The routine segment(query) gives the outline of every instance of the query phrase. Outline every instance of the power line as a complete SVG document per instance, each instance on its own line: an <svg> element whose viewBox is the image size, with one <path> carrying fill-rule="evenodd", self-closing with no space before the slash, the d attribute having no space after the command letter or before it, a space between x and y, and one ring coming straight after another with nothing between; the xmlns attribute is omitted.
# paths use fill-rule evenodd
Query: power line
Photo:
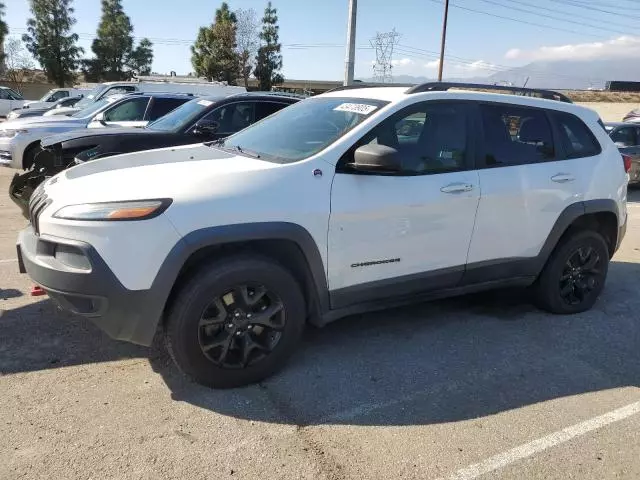
<svg viewBox="0 0 640 480"><path fill-rule="evenodd" d="M548 18L556 21L574 24L582 26L585 26L602 30L625 35L631 35L631 33L599 26L582 22L565 19L561 19L557 17L543 13L535 12L521 8L507 5L493 0L480 0L480 1L502 7L508 8L511 10L519 11L530 15L534 15L539 17ZM512 0L506 0L509 1L514 1ZM515 3L520 3L518 2L512 2Z"/></svg>
<svg viewBox="0 0 640 480"><path fill-rule="evenodd" d="M517 0L502 0L504 1L534 8L564 15L570 15L576 18L581 18L592 21L597 20L592 17L576 14L576 13L543 7L530 3L524 2ZM615 25L626 28L634 28L636 27L627 24L623 24L615 22L609 21L606 23L610 25Z"/></svg>
<svg viewBox="0 0 640 480"><path fill-rule="evenodd" d="M574 0L550 0L553 2L571 6L599 12L604 13L615 15L621 15L629 18L640 19L640 16L636 15L626 14L621 13L594 7L589 5L577 2Z"/></svg>
<svg viewBox="0 0 640 480"><path fill-rule="evenodd" d="M495 14L480 10L477 10L465 7L455 4L451 4L452 7L462 10L476 13L492 17L515 22L529 25L552 30L561 31L578 35L601 39L601 36L589 34L573 30L571 30L559 27L555 27L547 25L514 18ZM437 0L426 0L442 6L443 2Z"/></svg>

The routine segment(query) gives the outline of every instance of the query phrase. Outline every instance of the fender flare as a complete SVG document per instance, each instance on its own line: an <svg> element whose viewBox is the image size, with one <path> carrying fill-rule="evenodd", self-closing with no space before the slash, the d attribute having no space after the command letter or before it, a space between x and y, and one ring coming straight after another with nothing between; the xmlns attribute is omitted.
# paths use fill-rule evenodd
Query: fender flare
<svg viewBox="0 0 640 480"><path fill-rule="evenodd" d="M205 228L193 231L182 238L171 250L163 262L153 282L150 290L154 292L159 304L164 308L174 285L183 267L192 254L203 248L234 243L239 243L260 240L284 240L293 242L297 245L306 261L316 294L320 312L329 311L329 297L328 284L324 264L317 245L308 231L303 227L297 224L285 222L257 222L253 223L218 226Z"/></svg>

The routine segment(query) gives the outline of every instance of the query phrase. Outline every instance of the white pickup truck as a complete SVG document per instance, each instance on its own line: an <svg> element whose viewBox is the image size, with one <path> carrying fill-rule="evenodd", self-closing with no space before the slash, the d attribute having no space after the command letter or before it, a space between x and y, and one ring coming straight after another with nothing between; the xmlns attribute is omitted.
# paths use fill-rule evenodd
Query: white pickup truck
<svg viewBox="0 0 640 480"><path fill-rule="evenodd" d="M14 109L21 108L25 102L25 101L22 95L8 87L0 86L0 117L5 117Z"/></svg>

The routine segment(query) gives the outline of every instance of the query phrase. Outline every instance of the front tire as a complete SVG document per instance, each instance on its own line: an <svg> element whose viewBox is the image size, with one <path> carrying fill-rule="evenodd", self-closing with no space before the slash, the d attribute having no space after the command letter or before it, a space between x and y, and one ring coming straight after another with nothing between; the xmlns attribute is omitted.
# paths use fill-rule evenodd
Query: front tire
<svg viewBox="0 0 640 480"><path fill-rule="evenodd" d="M193 277L182 286L168 312L166 323L165 338L169 352L179 368L198 383L215 388L228 388L241 386L260 381L281 369L294 351L302 335L305 323L305 301L298 283L290 272L274 261L260 256L244 255L213 262L197 271Z"/></svg>
<svg viewBox="0 0 640 480"><path fill-rule="evenodd" d="M604 287L609 265L609 251L605 240L598 232L585 230L574 233L562 240L552 254L534 286L534 292L536 303L540 308L555 314L571 314L583 312L592 308Z"/></svg>

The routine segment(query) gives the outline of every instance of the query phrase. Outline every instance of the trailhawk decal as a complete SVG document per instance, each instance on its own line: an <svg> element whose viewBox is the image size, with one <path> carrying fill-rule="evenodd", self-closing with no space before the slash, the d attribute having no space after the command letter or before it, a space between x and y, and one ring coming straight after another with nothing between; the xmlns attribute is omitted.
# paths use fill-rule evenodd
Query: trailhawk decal
<svg viewBox="0 0 640 480"><path fill-rule="evenodd" d="M392 259L388 259L372 261L363 262L359 263L355 263L351 264L351 268L355 268L362 267L377 265L385 264L394 263L400 262L401 258L394 258Z"/></svg>
<svg viewBox="0 0 640 480"><path fill-rule="evenodd" d="M359 114L363 115L367 115L377 109L378 107L374 105L364 104L348 103L344 103L334 108L334 111L342 111L346 112Z"/></svg>

